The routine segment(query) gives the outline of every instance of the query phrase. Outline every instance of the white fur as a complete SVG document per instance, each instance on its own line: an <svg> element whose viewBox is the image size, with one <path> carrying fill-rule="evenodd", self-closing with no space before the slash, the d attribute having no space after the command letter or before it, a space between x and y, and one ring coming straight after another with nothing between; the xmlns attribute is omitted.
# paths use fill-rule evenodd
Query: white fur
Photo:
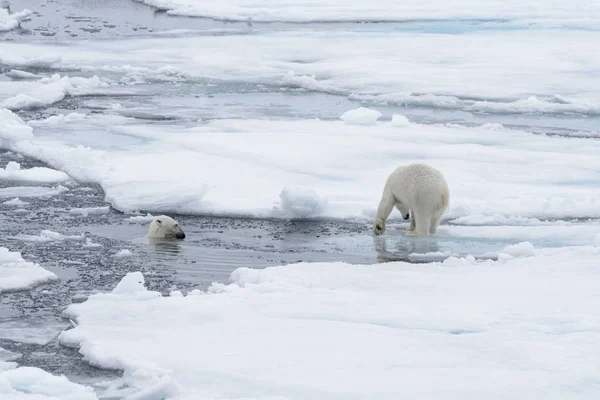
<svg viewBox="0 0 600 400"><path fill-rule="evenodd" d="M401 212L404 219L408 219L409 209L411 222L407 230L407 235L414 236L428 236L435 233L441 217L447 208L449 201L449 190L446 182L442 174L434 168L423 164L413 164L397 168L387 179L381 200L379 205L375 222L373 229L375 234L383 234L386 229L386 221L395 206Z"/></svg>
<svg viewBox="0 0 600 400"><path fill-rule="evenodd" d="M151 238L170 239L183 239L185 235L178 222L170 217L163 215L161 215L154 218L149 227L147 237Z"/></svg>

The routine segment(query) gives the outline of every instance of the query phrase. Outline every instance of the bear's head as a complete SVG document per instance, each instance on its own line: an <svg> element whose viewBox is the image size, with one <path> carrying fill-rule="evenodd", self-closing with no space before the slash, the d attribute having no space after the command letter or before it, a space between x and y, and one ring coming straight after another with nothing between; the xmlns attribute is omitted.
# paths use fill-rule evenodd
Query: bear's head
<svg viewBox="0 0 600 400"><path fill-rule="evenodd" d="M172 239L185 239L185 234L179 225L178 222L170 217L162 215L155 218L150 225L148 235L149 238Z"/></svg>

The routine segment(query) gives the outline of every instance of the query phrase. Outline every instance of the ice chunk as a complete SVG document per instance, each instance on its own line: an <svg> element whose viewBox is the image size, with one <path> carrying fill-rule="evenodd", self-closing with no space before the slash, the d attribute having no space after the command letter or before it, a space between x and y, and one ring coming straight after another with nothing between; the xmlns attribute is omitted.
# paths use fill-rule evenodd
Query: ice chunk
<svg viewBox="0 0 600 400"><path fill-rule="evenodd" d="M19 181L49 183L65 182L69 179L68 175L61 171L43 167L36 167L28 169L21 169L20 164L14 161L10 161L6 166L5 169L0 169L0 180Z"/></svg>
<svg viewBox="0 0 600 400"><path fill-rule="evenodd" d="M0 191L0 197L47 197L56 195L69 190L61 185L58 185L54 187L26 186L20 186L1 188Z"/></svg>
<svg viewBox="0 0 600 400"><path fill-rule="evenodd" d="M142 292L146 292L145 284L145 280L141 272L130 272L119 282L117 286L113 289L112 294L126 295L130 294L134 294Z"/></svg>
<svg viewBox="0 0 600 400"><path fill-rule="evenodd" d="M38 368L28 367L8 368L8 370L1 371L7 368L4 362L5 366L0 365L0 398L10 400L98 400L93 389L90 387L77 384L69 381L66 377L53 375Z"/></svg>
<svg viewBox="0 0 600 400"><path fill-rule="evenodd" d="M14 80L39 79L43 78L43 75L34 74L29 72L19 70L15 69L13 69L3 74Z"/></svg>
<svg viewBox="0 0 600 400"><path fill-rule="evenodd" d="M85 238L83 234L81 235L66 235L50 230L42 230L40 235L18 235L11 237L14 239L23 241L28 242L38 242L42 243L56 241L74 240L75 241L82 240Z"/></svg>
<svg viewBox="0 0 600 400"><path fill-rule="evenodd" d="M100 79L96 76L89 78L73 77L75 78L64 77L56 74L48 78L44 78L39 82L44 83L29 93L21 93L6 99L0 103L0 107L12 110L27 110L45 107L62 100L68 95L82 95L94 93L95 89L108 87L108 84Z"/></svg>
<svg viewBox="0 0 600 400"><path fill-rule="evenodd" d="M348 124L359 125L371 125L376 123L377 119L381 117L382 114L379 111L363 107L359 107L359 108L347 111L342 114L340 118Z"/></svg>
<svg viewBox="0 0 600 400"><path fill-rule="evenodd" d="M86 238L86 242L83 246L83 248L98 248L103 246L102 244L93 242L92 239L88 238Z"/></svg>
<svg viewBox="0 0 600 400"><path fill-rule="evenodd" d="M117 257L129 257L133 256L133 253L128 249L123 249L121 250L114 255Z"/></svg>
<svg viewBox="0 0 600 400"><path fill-rule="evenodd" d="M20 117L9 110L0 108L0 144L13 142L23 140L29 140L33 139L32 128L25 124Z"/></svg>
<svg viewBox="0 0 600 400"><path fill-rule="evenodd" d="M78 215L86 217L90 215L101 215L108 214L109 212L109 207L107 206L103 206L99 207L79 208L72 208L69 210L69 214L76 215Z"/></svg>
<svg viewBox="0 0 600 400"><path fill-rule="evenodd" d="M306 218L316 216L324 212L327 206L327 200L318 195L318 194L313 188L293 188L285 187L280 194L280 205L278 211L284 215L289 217L300 218Z"/></svg>
<svg viewBox="0 0 600 400"><path fill-rule="evenodd" d="M410 125L410 122L408 118L402 115L398 114L393 114L391 122L392 126L399 127L406 127Z"/></svg>
<svg viewBox="0 0 600 400"><path fill-rule="evenodd" d="M0 32L15 29L20 25L21 21L28 19L32 13L32 11L25 9L19 12L14 13L10 13L7 8L0 8Z"/></svg>
<svg viewBox="0 0 600 400"><path fill-rule="evenodd" d="M156 217L148 212L146 215L138 215L127 218L128 223L145 223L153 221L153 219Z"/></svg>
<svg viewBox="0 0 600 400"><path fill-rule="evenodd" d="M20 200L19 197L15 197L14 199L8 200L3 202L2 204L7 205L22 206L27 205L30 203Z"/></svg>
<svg viewBox="0 0 600 400"><path fill-rule="evenodd" d="M10 290L16 290L29 289L39 284L57 279L56 275L38 265L24 260L19 252L11 252L6 248L0 246L0 292Z"/></svg>
<svg viewBox="0 0 600 400"><path fill-rule="evenodd" d="M522 242L517 244L505 247L501 252L514 257L531 256L535 255L535 249L533 245L529 242Z"/></svg>

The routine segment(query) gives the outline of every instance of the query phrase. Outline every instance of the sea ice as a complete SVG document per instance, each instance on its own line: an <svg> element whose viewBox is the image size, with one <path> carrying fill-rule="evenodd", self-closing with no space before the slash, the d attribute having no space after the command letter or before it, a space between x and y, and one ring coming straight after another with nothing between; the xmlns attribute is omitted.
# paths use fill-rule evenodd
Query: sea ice
<svg viewBox="0 0 600 400"><path fill-rule="evenodd" d="M108 87L108 84L95 76L91 78L71 77L65 76L64 78L56 74L50 77L40 79L40 85L30 92L26 93L20 93L1 102L0 107L12 110L27 110L31 109L42 108L62 100L68 95L78 95L91 94L96 92L100 89Z"/></svg>
<svg viewBox="0 0 600 400"><path fill-rule="evenodd" d="M23 241L28 242L38 242L42 243L55 241L74 240L76 241L85 239L84 235L65 235L58 232L53 231L49 230L42 230L40 235L18 235L11 237L14 239Z"/></svg>
<svg viewBox="0 0 600 400"><path fill-rule="evenodd" d="M127 249L123 249L119 251L115 254L115 257L129 257L133 256L133 254L131 250Z"/></svg>
<svg viewBox="0 0 600 400"><path fill-rule="evenodd" d="M257 270L243 267L233 272L230 285L215 284L199 295L165 297L144 288L144 278L139 272L127 274L112 293L91 295L85 303L71 305L64 315L77 321L77 327L60 335L61 344L78 347L87 362L99 367L124 369L124 381L150 398L304 399L359 398L472 399L533 398L562 399L577 396L590 399L600 396L600 388L592 383L597 375L600 326L597 265L600 249L593 246L535 250L535 255L493 261L451 257L443 262L417 265L399 262L374 265L351 265L343 263L303 263ZM456 384L468 378L469 385Z"/></svg>
<svg viewBox="0 0 600 400"><path fill-rule="evenodd" d="M7 8L0 8L0 32L15 29L20 25L21 21L28 19L32 13L32 11L25 9L19 12L14 13L10 13Z"/></svg>
<svg viewBox="0 0 600 400"><path fill-rule="evenodd" d="M293 188L285 187L280 194L280 202L277 209L281 214L282 216L296 218L305 218L317 216L325 212L327 205L327 200L318 195L316 191L310 188Z"/></svg>
<svg viewBox="0 0 600 400"><path fill-rule="evenodd" d="M12 187L0 188L0 198L3 197L47 197L56 195L68 190L67 188L59 185L52 187L30 186L16 186Z"/></svg>
<svg viewBox="0 0 600 400"><path fill-rule="evenodd" d="M19 163L14 161L10 161L3 170L0 167L0 180L29 182L52 183L66 182L69 178L68 175L61 171L43 167L35 167L28 169L22 169Z"/></svg>
<svg viewBox="0 0 600 400"><path fill-rule="evenodd" d="M303 210L300 215L342 218L373 218L387 175L399 166L415 162L428 163L443 172L450 187L450 206L444 217L467 225L522 218L535 221L577 218L600 218L600 209L597 197L600 185L595 172L600 168L600 142L574 138L548 137L506 128L499 136L497 131L479 127L410 124L401 131L386 121L367 126L348 125L341 121L297 120L216 120L194 127L136 124L129 121L111 126L111 144L83 135L75 142L64 142L64 129L84 131L100 121L91 116L80 124L61 124L31 139L31 127L22 122L20 126L12 113L6 117L15 129L6 132L0 128L0 138L4 147L44 161L79 181L100 183L106 194L106 200L119 210L129 212L144 210L154 213L176 212L263 216L282 216L281 211ZM47 195L57 193L53 188L0 188L0 197L12 197L30 195ZM311 191L310 197L300 196L285 187Z"/></svg>
<svg viewBox="0 0 600 400"><path fill-rule="evenodd" d="M58 279L55 274L43 268L37 264L25 261L19 252L11 252L6 248L0 246L0 293L3 291L29 289L39 284Z"/></svg>
<svg viewBox="0 0 600 400"><path fill-rule="evenodd" d="M392 126L399 127L407 127L411 124L408 118L402 115L398 114L393 114L391 122Z"/></svg>
<svg viewBox="0 0 600 400"><path fill-rule="evenodd" d="M317 0L234 0L225 2L217 0L136 0L176 15L193 16L226 20L266 22L283 21L295 22L370 21L376 22L389 21L404 21L423 20L427 21L444 20L455 20L476 21L481 24L486 21L504 22L506 24L511 20L523 20L524 23L553 26L567 23L591 25L598 20L600 6L581 0L573 2L566 0L537 0L524 3L517 0L499 1L489 1L463 0L448 2L440 0L423 2L418 0L397 1L391 0L376 0L372 1L354 0L329 0L325 2Z"/></svg>
<svg viewBox="0 0 600 400"><path fill-rule="evenodd" d="M343 113L340 118L342 120L348 124L359 125L373 125L382 115L379 111L367 108L361 107L356 109L350 110Z"/></svg>
<svg viewBox="0 0 600 400"><path fill-rule="evenodd" d="M109 212L109 207L107 206L103 206L99 207L77 208L72 208L69 210L69 214L73 215L77 215L86 217L90 215L101 215L108 214Z"/></svg>
<svg viewBox="0 0 600 400"><path fill-rule="evenodd" d="M19 197L15 197L15 198L3 202L2 204L7 205L21 206L28 205L29 203L19 199Z"/></svg>
<svg viewBox="0 0 600 400"><path fill-rule="evenodd" d="M17 367L12 363L7 363L0 361L0 400L98 400L94 390L90 387L77 384L69 381L66 377L53 375L38 368L30 367Z"/></svg>

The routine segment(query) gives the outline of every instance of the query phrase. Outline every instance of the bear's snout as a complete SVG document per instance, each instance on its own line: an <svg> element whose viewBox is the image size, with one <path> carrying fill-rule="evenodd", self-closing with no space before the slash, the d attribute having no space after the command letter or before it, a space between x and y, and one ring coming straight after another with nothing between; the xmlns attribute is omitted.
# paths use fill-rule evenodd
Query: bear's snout
<svg viewBox="0 0 600 400"><path fill-rule="evenodd" d="M408 212L403 218L405 219L403 220L408 220L410 218L410 214Z"/></svg>
<svg viewBox="0 0 600 400"><path fill-rule="evenodd" d="M184 239L185 237L185 233L181 232L179 233L178 233L175 235L176 239Z"/></svg>

